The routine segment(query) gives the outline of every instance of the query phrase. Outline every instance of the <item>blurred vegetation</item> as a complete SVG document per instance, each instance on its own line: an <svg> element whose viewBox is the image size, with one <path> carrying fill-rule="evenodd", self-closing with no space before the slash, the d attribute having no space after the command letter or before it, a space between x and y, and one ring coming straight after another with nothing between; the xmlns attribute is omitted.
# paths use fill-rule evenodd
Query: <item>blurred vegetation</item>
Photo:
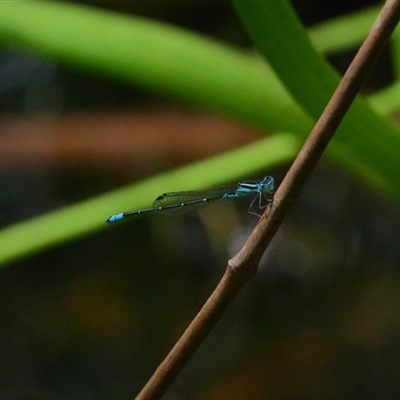
<svg viewBox="0 0 400 400"><path fill-rule="evenodd" d="M340 11L337 2L326 2L319 15L316 1L299 1L293 6L310 28L304 29L286 2L250 2L234 0L235 10L229 2L167 3L140 2L75 4L64 2L4 2L0 4L1 85L0 188L1 203L0 260L3 266L0 284L1 352L8 361L1 369L0 398L132 398L148 378L212 290L228 258L237 250L256 221L246 213L246 202L220 204L195 214L173 218L152 215L110 228L104 222L110 213L145 207L161 192L212 186L272 174L279 180L338 82L338 75L322 56L343 71L377 15L379 7ZM235 302L169 392L173 398L231 399L366 398L372 393L389 399L398 397L399 346L398 277L399 250L396 241L400 228L397 210L399 179L397 156L400 143L396 119L398 92L398 33L363 89L368 100L359 99L342 125L327 154L268 251L257 276ZM252 50L254 43L268 62ZM318 50L311 48L307 33Z"/></svg>

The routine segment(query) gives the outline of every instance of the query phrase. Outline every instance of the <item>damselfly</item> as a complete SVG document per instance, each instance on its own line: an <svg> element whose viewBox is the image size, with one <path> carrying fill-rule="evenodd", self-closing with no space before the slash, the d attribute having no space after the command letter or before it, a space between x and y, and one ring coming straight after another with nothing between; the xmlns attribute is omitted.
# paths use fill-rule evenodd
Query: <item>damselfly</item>
<svg viewBox="0 0 400 400"><path fill-rule="evenodd" d="M193 208L213 202L220 199L231 199L255 195L249 207L248 211L252 214L259 216L259 214L252 208L258 198L258 209L264 209L269 203L274 190L274 178L268 175L264 179L258 182L251 182L247 181L241 182L236 185L216 188L206 190L173 192L165 193L157 197L153 203L152 208L135 211L117 213L109 217L106 222L113 223L124 219L128 217L136 216L141 214L153 212L162 212L167 213L186 212Z"/></svg>

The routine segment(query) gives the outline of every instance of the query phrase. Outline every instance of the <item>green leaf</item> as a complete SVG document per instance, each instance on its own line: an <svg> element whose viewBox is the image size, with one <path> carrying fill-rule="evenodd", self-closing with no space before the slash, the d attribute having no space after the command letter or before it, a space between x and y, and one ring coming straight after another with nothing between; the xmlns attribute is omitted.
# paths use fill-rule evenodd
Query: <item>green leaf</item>
<svg viewBox="0 0 400 400"><path fill-rule="evenodd" d="M318 49L322 50L325 54L330 53L335 53L354 48L355 49L362 43L379 12L380 8L378 7L371 7L350 14L341 16L313 26L309 31L311 41Z"/></svg>
<svg viewBox="0 0 400 400"><path fill-rule="evenodd" d="M293 134L281 133L274 136L212 158L183 167L128 186L60 210L53 211L42 216L7 227L0 231L0 265L13 261L54 245L106 228L110 229L105 220L112 214L118 211L143 208L148 207L159 194L166 191L193 189L203 187L209 187L226 182L234 182L239 175L250 176L265 168L271 167L277 164L289 161L300 148L301 143Z"/></svg>
<svg viewBox="0 0 400 400"><path fill-rule="evenodd" d="M84 69L132 84L139 85L212 110L219 111L261 128L279 132L288 131L293 134L280 134L250 146L164 174L66 208L3 229L0 233L0 264L23 257L45 248L107 227L104 221L110 214L120 210L146 207L161 191L189 189L186 184L190 181L193 189L236 180L260 170L289 160L299 148L301 139L308 133L338 82L338 76L310 44L307 35L286 1L250 2L246 0L236 0L235 3L255 43L274 68L274 73L260 57L251 55L193 33L157 22L60 2L0 2L0 45L33 52L79 69ZM333 160L349 169L388 196L397 196L399 189L397 159L400 135L397 129L386 120L372 112L363 100L358 100L328 150ZM349 36L356 42L361 34L348 30L345 38L337 31L343 28L337 20L315 28L313 39L327 50L350 45ZM388 96L386 100L375 98L376 104L388 110L396 99ZM322 37L327 31L338 33L334 42ZM361 18L358 13L350 18Z"/></svg>
<svg viewBox="0 0 400 400"><path fill-rule="evenodd" d="M185 30L143 18L131 17L87 7L55 2L0 2L0 44L25 49L59 61L74 67L112 76L121 80L161 92L210 109L221 111L265 129L307 132L312 126L312 122L292 100L286 90L279 82L263 60Z"/></svg>
<svg viewBox="0 0 400 400"><path fill-rule="evenodd" d="M317 119L331 96L339 81L339 76L312 46L304 29L287 1L260 1L233 0L240 16L251 38L259 50L266 58L286 87L312 118ZM387 196L398 202L400 190L399 182L400 166L398 159L400 148L400 131L386 119L374 113L363 99L357 97L334 137L332 144L328 147L328 154L339 163L349 169L370 184L378 188Z"/></svg>

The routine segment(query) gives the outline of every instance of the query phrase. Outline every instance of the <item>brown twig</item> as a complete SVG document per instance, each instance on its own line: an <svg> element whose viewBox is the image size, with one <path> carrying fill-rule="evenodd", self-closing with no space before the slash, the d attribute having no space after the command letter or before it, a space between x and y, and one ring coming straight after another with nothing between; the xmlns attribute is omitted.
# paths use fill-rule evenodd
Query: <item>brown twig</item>
<svg viewBox="0 0 400 400"><path fill-rule="evenodd" d="M369 34L345 74L329 102L274 196L273 202L268 208L240 252L229 261L226 271L220 282L203 307L165 359L161 364L136 398L136 400L152 400L160 398L211 330L237 293L255 273L262 255L284 218L289 208L300 192L303 185L320 158L359 90L361 85L381 51L387 42L400 17L400 0L387 0Z"/></svg>

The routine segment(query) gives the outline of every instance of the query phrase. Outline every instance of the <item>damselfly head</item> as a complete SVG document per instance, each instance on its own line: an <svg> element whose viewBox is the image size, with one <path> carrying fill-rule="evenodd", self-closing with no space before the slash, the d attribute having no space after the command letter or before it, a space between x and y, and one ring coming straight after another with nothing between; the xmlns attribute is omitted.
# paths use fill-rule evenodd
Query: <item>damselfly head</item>
<svg viewBox="0 0 400 400"><path fill-rule="evenodd" d="M266 176L259 184L259 188L260 192L266 192L273 193L275 188L275 182L273 177L271 176Z"/></svg>

